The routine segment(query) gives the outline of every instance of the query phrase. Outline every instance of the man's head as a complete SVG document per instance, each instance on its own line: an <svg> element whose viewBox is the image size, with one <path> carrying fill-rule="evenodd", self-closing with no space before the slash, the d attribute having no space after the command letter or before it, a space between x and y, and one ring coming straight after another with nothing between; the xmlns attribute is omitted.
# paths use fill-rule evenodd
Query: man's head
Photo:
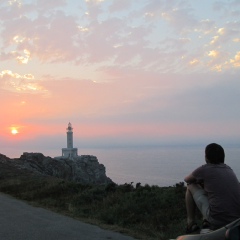
<svg viewBox="0 0 240 240"><path fill-rule="evenodd" d="M205 154L206 160L208 163L217 164L224 163L225 156L224 149L219 145L215 143L210 143L212 144L207 145L205 149Z"/></svg>

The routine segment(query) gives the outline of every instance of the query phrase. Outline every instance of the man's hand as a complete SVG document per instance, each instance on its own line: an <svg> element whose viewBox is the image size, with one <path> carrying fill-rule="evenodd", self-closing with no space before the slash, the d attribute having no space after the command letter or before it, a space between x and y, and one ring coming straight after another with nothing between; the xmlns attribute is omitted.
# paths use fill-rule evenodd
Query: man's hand
<svg viewBox="0 0 240 240"><path fill-rule="evenodd" d="M184 178L184 181L189 184L192 183L196 182L197 179L191 174L189 175Z"/></svg>

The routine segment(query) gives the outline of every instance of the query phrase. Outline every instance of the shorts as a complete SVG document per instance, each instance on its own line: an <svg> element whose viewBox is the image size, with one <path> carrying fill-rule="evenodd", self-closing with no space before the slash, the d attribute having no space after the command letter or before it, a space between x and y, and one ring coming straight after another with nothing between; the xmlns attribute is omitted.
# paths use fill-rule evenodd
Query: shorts
<svg viewBox="0 0 240 240"><path fill-rule="evenodd" d="M209 213L209 204L206 192L201 188L197 188L199 189L195 189L193 197L196 204L198 208L202 214L204 218L204 219L209 220L210 220Z"/></svg>

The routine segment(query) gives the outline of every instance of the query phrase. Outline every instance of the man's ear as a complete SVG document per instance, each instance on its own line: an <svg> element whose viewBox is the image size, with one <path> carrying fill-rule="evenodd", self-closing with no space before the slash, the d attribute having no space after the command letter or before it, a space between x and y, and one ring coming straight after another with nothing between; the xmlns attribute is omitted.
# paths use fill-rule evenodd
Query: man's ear
<svg viewBox="0 0 240 240"><path fill-rule="evenodd" d="M209 163L209 161L205 155L205 159L206 163Z"/></svg>

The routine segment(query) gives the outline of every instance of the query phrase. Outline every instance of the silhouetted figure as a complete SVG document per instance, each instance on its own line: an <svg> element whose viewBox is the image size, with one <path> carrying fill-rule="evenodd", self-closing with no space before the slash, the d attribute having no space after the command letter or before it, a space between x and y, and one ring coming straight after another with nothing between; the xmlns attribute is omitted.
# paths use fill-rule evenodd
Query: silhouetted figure
<svg viewBox="0 0 240 240"><path fill-rule="evenodd" d="M228 165L224 164L225 155L224 150L221 146L215 143L213 143L206 146L205 153L205 158L206 164L203 165L196 169L184 179L187 184L186 198L187 218L187 226L186 233L191 233L198 232L200 229L195 221L195 214L196 206L200 210L203 216L203 221L201 233L204 233L204 230L208 229L208 231L215 230L239 218L240 218L240 187L239 182L234 172Z"/></svg>

